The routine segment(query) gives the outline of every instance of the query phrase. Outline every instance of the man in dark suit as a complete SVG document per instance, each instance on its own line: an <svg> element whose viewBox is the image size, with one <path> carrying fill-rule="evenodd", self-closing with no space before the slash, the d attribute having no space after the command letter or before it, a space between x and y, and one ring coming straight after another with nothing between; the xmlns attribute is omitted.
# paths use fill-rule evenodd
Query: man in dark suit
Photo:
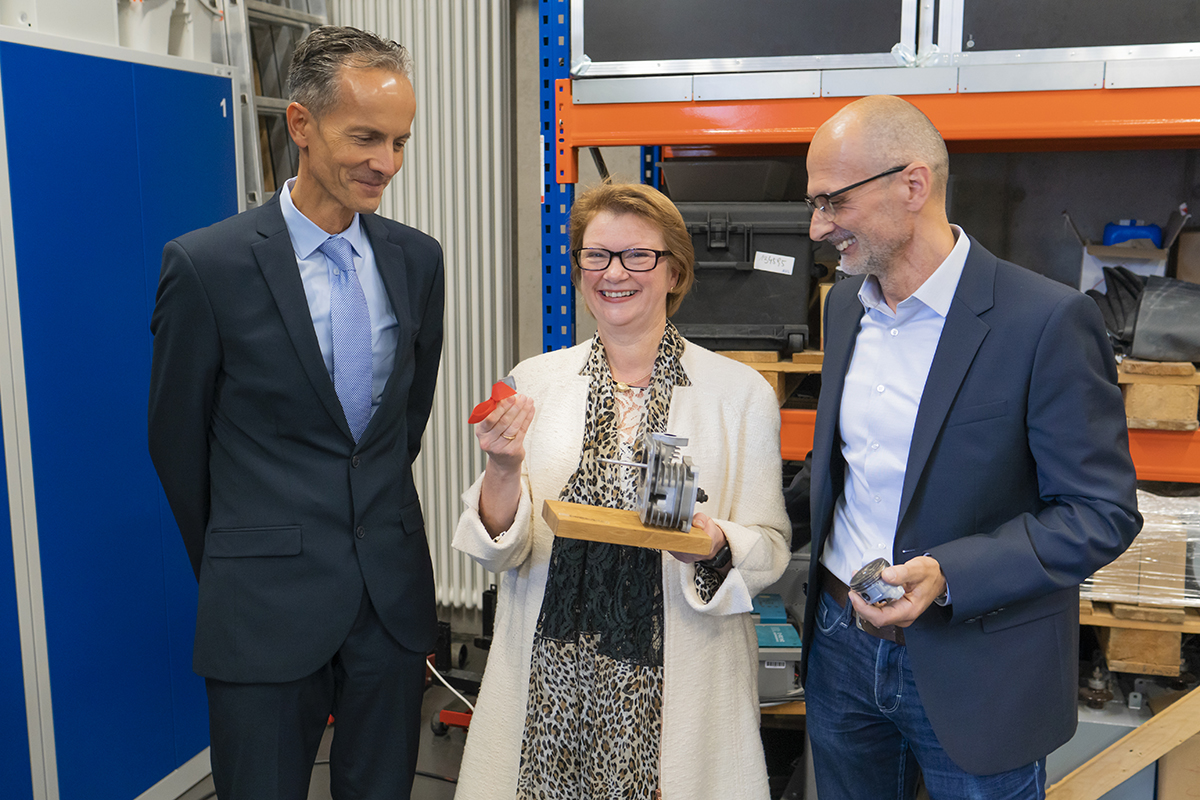
<svg viewBox="0 0 1200 800"><path fill-rule="evenodd" d="M1124 414L1112 355L1096 305L1084 295L991 255L945 217L948 156L939 132L917 108L897 97L868 97L850 104L817 130L807 156L813 240L830 241L841 253L841 269L853 277L837 284L827 298L823 380L813 445L811 491L813 550L803 641L808 726L820 799L912 797L920 771L932 798L1032 798L1044 796L1044 756L1070 738L1077 721L1078 584L1125 549L1140 529ZM847 587L858 570L878 557L889 561L881 579L904 590L900 598L871 607ZM799 486L789 500L803 502Z"/></svg>
<svg viewBox="0 0 1200 800"><path fill-rule="evenodd" d="M400 167L415 111L408 53L397 44L351 28L318 28L297 47L291 66L288 129L300 152L298 175L264 205L167 244L152 324L154 343L149 415L150 451L200 584L193 668L207 680L213 776L221 800L303 800L328 716L336 715L337 729L329 759L333 797L405 799L412 791L426 660L436 635L432 569L412 469L432 404L441 348L444 281L441 248L423 233L375 215L383 191Z"/></svg>

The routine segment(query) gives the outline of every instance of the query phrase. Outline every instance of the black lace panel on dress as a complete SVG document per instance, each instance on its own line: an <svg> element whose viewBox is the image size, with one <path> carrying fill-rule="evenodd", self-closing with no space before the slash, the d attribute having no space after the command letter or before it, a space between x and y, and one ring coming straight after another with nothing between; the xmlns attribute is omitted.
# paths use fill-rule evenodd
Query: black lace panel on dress
<svg viewBox="0 0 1200 800"><path fill-rule="evenodd" d="M561 538L555 538L538 626L540 636L560 641L575 641L579 635L597 634L598 653L624 662L650 666L663 665L662 555L658 550ZM591 377L581 462L559 497L565 501L611 508L637 509L636 491L622 491L621 467L599 462L598 458L619 459L614 382L598 334L582 373ZM672 387L691 385L679 361L685 343L669 321L656 358L642 429L638 432L635 460L645 459L639 442L646 432L666 432Z"/></svg>

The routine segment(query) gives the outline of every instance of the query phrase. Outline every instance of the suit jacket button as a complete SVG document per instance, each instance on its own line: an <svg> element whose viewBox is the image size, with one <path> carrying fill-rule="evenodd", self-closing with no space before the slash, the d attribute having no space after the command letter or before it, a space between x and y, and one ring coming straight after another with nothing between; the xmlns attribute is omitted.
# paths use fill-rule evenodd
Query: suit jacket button
<svg viewBox="0 0 1200 800"><path fill-rule="evenodd" d="M364 538L366 534L365 527L361 526L357 526L356 533L357 538Z"/></svg>
<svg viewBox="0 0 1200 800"><path fill-rule="evenodd" d="M360 457L356 455L351 458L351 466L356 469L360 464Z"/></svg>

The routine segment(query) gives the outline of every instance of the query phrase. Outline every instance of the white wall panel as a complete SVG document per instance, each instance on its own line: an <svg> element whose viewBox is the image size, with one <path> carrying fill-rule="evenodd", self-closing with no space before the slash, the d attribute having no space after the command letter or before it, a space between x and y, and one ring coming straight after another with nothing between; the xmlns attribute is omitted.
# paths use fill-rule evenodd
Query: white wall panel
<svg viewBox="0 0 1200 800"><path fill-rule="evenodd" d="M444 353L433 412L415 469L435 571L439 604L478 607L491 576L449 546L461 508L460 494L482 470L484 462L466 418L474 404L489 395L492 383L507 374L514 362L512 296L512 198L510 117L511 106L509 2L500 0L330 0L329 11L332 23L367 29L405 45L413 56L417 113L403 168L385 194L380 213L429 233L443 244L446 269L446 301Z"/></svg>

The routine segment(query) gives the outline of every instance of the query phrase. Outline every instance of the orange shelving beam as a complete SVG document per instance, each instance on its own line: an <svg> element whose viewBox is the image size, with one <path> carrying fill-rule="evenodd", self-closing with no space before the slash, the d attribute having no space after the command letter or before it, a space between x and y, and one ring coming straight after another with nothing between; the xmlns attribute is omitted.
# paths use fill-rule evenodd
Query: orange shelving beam
<svg viewBox="0 0 1200 800"><path fill-rule="evenodd" d="M1168 146L1195 146L1200 139L1200 86L1180 87L928 95L906 97L930 117L948 142L1007 143L1023 149L1057 149L1069 142L1084 150L1116 145L1146 148ZM697 102L573 104L570 79L556 82L557 116L557 182L578 182L578 148L592 146L713 145L803 143L810 141L817 127L855 97Z"/></svg>
<svg viewBox="0 0 1200 800"><path fill-rule="evenodd" d="M952 149L1038 150L1131 148L1200 147L1200 86L926 95L907 97L936 124ZM807 143L820 125L855 97L728 101L601 104L573 104L570 79L556 81L556 182L578 182L578 148L594 146L701 146L717 148L744 145L790 145ZM1134 430L1130 432L1130 449L1140 479L1200 483L1200 432ZM811 448L815 411L782 410L781 453L786 460L801 460Z"/></svg>
<svg viewBox="0 0 1200 800"><path fill-rule="evenodd" d="M1143 480L1200 483L1200 431L1191 432L1148 430L1130 430L1130 451L1133 458L1139 479Z"/></svg>
<svg viewBox="0 0 1200 800"><path fill-rule="evenodd" d="M1138 478L1143 480L1200 483L1200 431L1190 432L1135 429L1129 431L1130 449ZM783 409L781 413L781 455L784 460L802 461L811 448L815 423L815 411Z"/></svg>
<svg viewBox="0 0 1200 800"><path fill-rule="evenodd" d="M784 460L802 461L811 449L815 427L815 411L809 410L781 409L781 453Z"/></svg>

